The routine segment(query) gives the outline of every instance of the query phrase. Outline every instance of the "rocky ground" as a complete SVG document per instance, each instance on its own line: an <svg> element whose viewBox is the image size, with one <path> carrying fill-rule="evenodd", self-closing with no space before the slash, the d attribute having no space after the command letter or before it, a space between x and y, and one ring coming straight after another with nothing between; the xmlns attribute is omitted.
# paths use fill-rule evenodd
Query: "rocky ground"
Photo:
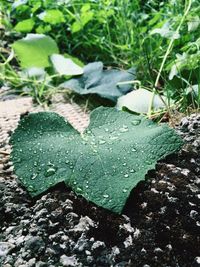
<svg viewBox="0 0 200 267"><path fill-rule="evenodd" d="M24 188L18 184L10 169L9 164L5 164L4 169L5 173L0 175L0 266L7 267L29 267L80 266L84 267L88 266L99 267L107 266L122 267L200 267L200 140L200 115L194 115L182 119L177 131L187 143L180 152L158 163L156 171L148 172L148 179L137 186L128 201L122 216L116 215L95 206L81 198L76 196L62 184L36 199L31 199Z"/></svg>

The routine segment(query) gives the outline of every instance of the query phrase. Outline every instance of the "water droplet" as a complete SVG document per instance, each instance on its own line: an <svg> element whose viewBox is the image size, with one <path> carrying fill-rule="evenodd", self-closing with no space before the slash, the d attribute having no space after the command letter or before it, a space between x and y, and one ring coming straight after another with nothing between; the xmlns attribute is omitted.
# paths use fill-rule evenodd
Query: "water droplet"
<svg viewBox="0 0 200 267"><path fill-rule="evenodd" d="M82 193L83 190L79 187L77 187L76 192L78 193Z"/></svg>
<svg viewBox="0 0 200 267"><path fill-rule="evenodd" d="M108 198L110 196L106 194L103 195L104 198Z"/></svg>
<svg viewBox="0 0 200 267"><path fill-rule="evenodd" d="M39 175L36 173L35 173L31 176L31 180L37 179L35 178Z"/></svg>
<svg viewBox="0 0 200 267"><path fill-rule="evenodd" d="M130 176L128 174L124 174L124 177L127 178Z"/></svg>
<svg viewBox="0 0 200 267"><path fill-rule="evenodd" d="M105 144L107 142L104 140L100 140L99 142L100 146L101 144Z"/></svg>
<svg viewBox="0 0 200 267"><path fill-rule="evenodd" d="M152 164L151 161L147 160L145 160L145 162L147 165L151 165Z"/></svg>
<svg viewBox="0 0 200 267"><path fill-rule="evenodd" d="M137 150L134 148L131 149L132 152L136 152Z"/></svg>
<svg viewBox="0 0 200 267"><path fill-rule="evenodd" d="M123 162L123 166L126 166L127 165L126 161L124 164Z"/></svg>
<svg viewBox="0 0 200 267"><path fill-rule="evenodd" d="M130 170L131 173L135 173L136 171L133 169Z"/></svg>
<svg viewBox="0 0 200 267"><path fill-rule="evenodd" d="M140 119L136 119L131 122L132 124L132 125L136 126L140 124L141 122L141 120Z"/></svg>
<svg viewBox="0 0 200 267"><path fill-rule="evenodd" d="M127 191L127 189L123 189L123 192L126 193Z"/></svg>
<svg viewBox="0 0 200 267"><path fill-rule="evenodd" d="M110 130L107 128L105 128L105 132L108 132Z"/></svg>
<svg viewBox="0 0 200 267"><path fill-rule="evenodd" d="M118 130L122 133L123 133L128 131L128 127L126 125L122 125L124 126Z"/></svg>
<svg viewBox="0 0 200 267"><path fill-rule="evenodd" d="M51 176L56 173L56 169L51 167L52 168L48 168L45 174L46 178L47 177Z"/></svg>
<svg viewBox="0 0 200 267"><path fill-rule="evenodd" d="M119 138L116 136L112 136L111 135L110 140L115 140Z"/></svg>
<svg viewBox="0 0 200 267"><path fill-rule="evenodd" d="M36 191L36 190L31 184L29 187L28 185L28 190L32 192ZM24 182L24 184L25 184L25 183Z"/></svg>

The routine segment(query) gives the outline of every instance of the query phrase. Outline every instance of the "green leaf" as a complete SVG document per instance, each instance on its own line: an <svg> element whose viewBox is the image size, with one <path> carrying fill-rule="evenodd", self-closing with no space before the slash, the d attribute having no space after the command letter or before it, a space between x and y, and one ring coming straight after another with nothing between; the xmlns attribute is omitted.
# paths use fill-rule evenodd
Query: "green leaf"
<svg viewBox="0 0 200 267"><path fill-rule="evenodd" d="M74 33L75 33L81 30L83 27L80 21L75 21L71 26L71 32Z"/></svg>
<svg viewBox="0 0 200 267"><path fill-rule="evenodd" d="M82 134L78 133L72 126L56 113L39 113L31 114L23 118L11 138L11 143L13 148L11 158L14 164L15 171L18 177L21 182L33 196L40 194L56 184L63 181L69 186L78 194L83 196L88 200L93 202L100 206L118 213L121 213L125 203L131 191L140 181L145 179L145 175L147 171L154 168L157 160L161 159L180 148L182 144L180 137L175 134L174 130L165 125L158 125L146 119L142 116L137 116L111 108L104 108L100 107L91 113L90 124L86 131Z"/></svg>
<svg viewBox="0 0 200 267"><path fill-rule="evenodd" d="M59 10L51 9L53 10L46 10L38 15L38 16L41 20L45 22L53 25L58 24L65 22L65 19L63 13Z"/></svg>
<svg viewBox="0 0 200 267"><path fill-rule="evenodd" d="M88 3L87 3L83 5L81 9L81 13L85 13L89 11L91 7L92 6Z"/></svg>
<svg viewBox="0 0 200 267"><path fill-rule="evenodd" d="M39 25L36 29L36 33L42 34L50 32L52 30L51 25Z"/></svg>
<svg viewBox="0 0 200 267"><path fill-rule="evenodd" d="M104 70L102 62L95 62L89 64L84 67L84 74L79 78L69 80L60 85L60 87L70 89L82 95L91 94L97 94L104 98L109 99L113 101L117 101L117 98L131 90L132 84L117 84L123 82L134 80L135 76L135 69L133 68L125 71L119 70Z"/></svg>
<svg viewBox="0 0 200 267"><path fill-rule="evenodd" d="M83 13L82 12L81 16L80 20L81 18L81 24L84 26L90 21L93 19L94 13L95 12L89 11L91 12Z"/></svg>
<svg viewBox="0 0 200 267"><path fill-rule="evenodd" d="M72 76L75 75L79 75L83 74L83 68L73 62L73 60L69 58L66 58L62 55L57 54L53 54L50 58L51 58L52 63L56 71L61 75L68 75Z"/></svg>
<svg viewBox="0 0 200 267"><path fill-rule="evenodd" d="M153 29L150 33L150 35L154 34L158 34L162 36L163 37L171 39L171 38L175 39L179 39L180 38L180 34L175 32L176 31L171 30L169 21L168 21L161 27L163 28L157 28Z"/></svg>
<svg viewBox="0 0 200 267"><path fill-rule="evenodd" d="M43 35L44 34L26 34L28 35L24 38L15 42L12 46L14 50L16 55L20 61L21 65L22 68L39 67L46 67L50 66L49 57L50 55L54 54L59 53L59 51L56 43L51 37Z"/></svg>
<svg viewBox="0 0 200 267"><path fill-rule="evenodd" d="M27 0L18 0L14 1L14 3L12 5L12 9L15 9L22 5L24 5L29 1Z"/></svg>
<svg viewBox="0 0 200 267"><path fill-rule="evenodd" d="M152 107L154 111L165 108L165 105L159 96L155 94L155 95L151 92L145 89L141 88L137 90L135 90L125 95L118 98L117 107L119 109L123 109L121 108L126 107L131 111L138 113L148 113L148 109L152 98L153 96L153 100ZM168 102L166 97L162 96L162 98L167 104Z"/></svg>
<svg viewBox="0 0 200 267"><path fill-rule="evenodd" d="M192 16L188 22L187 24L188 26L188 31L191 32L196 31L200 25L200 17L198 16Z"/></svg>
<svg viewBox="0 0 200 267"><path fill-rule="evenodd" d="M13 28L18 32L30 32L33 28L35 23L33 19L25 19L27 20L23 20L17 23L17 25Z"/></svg>

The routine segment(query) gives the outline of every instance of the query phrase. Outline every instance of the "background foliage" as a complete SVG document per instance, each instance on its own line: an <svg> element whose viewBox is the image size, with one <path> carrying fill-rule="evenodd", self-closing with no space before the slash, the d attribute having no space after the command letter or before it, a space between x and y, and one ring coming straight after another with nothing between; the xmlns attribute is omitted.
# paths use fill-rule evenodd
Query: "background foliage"
<svg viewBox="0 0 200 267"><path fill-rule="evenodd" d="M27 0L7 1L3 0L0 4L1 10L1 19L0 23L2 30L1 34L3 38L2 47L9 50L10 43L24 36L28 33L43 33L50 36L56 41L60 51L77 57L85 63L100 60L104 62L107 66L113 66L119 68L127 68L135 66L137 69L137 78L146 86L151 90L154 86L157 75L162 61L171 39L174 38L174 42L161 74L157 88L160 93L164 93L168 98L176 101L177 107L184 111L190 108L199 108L200 102L200 34L200 8L198 0L183 1L165 0L166 1L146 0L90 0L86 1L74 0L70 1L66 0L60 0L56 1L50 0ZM191 2L191 7L179 32L175 33L189 2ZM6 57L4 49L2 55Z"/></svg>

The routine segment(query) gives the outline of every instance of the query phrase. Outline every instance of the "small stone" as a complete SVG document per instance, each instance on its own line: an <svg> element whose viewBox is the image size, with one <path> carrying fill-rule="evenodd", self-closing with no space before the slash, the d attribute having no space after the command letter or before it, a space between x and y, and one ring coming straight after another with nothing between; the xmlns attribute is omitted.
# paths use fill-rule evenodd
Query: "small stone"
<svg viewBox="0 0 200 267"><path fill-rule="evenodd" d="M195 257L194 262L194 267L200 267L200 256L196 256L198 257Z"/></svg>
<svg viewBox="0 0 200 267"><path fill-rule="evenodd" d="M35 267L36 259L37 258L33 258L29 260L26 265L28 265L25 267Z"/></svg>
<svg viewBox="0 0 200 267"><path fill-rule="evenodd" d="M60 263L64 266L72 267L76 267L78 266L78 262L75 256L73 255L74 256L70 256L62 255L60 258Z"/></svg>
<svg viewBox="0 0 200 267"><path fill-rule="evenodd" d="M100 248L105 248L105 243L101 241L97 241L95 242L94 242L91 248L92 251L97 249Z"/></svg>
<svg viewBox="0 0 200 267"><path fill-rule="evenodd" d="M7 242L0 242L0 258L2 256L6 256L10 251L12 249L16 246L11 243Z"/></svg>
<svg viewBox="0 0 200 267"><path fill-rule="evenodd" d="M44 248L45 244L42 238L40 237L32 237L28 239L25 244L25 248L31 250L32 253L37 252L42 249Z"/></svg>
<svg viewBox="0 0 200 267"><path fill-rule="evenodd" d="M186 127L189 125L189 121L186 117L182 119L181 122L181 126Z"/></svg>

